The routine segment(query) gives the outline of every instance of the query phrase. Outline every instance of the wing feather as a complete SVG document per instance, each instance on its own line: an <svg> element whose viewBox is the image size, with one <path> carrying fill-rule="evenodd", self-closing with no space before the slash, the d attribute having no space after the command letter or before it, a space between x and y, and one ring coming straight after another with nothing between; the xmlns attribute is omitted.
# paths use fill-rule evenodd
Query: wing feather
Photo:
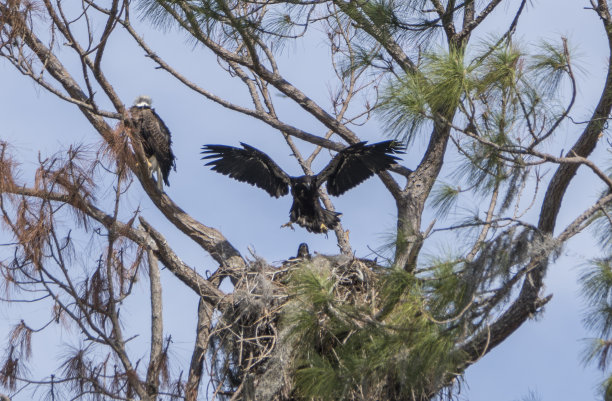
<svg viewBox="0 0 612 401"><path fill-rule="evenodd" d="M214 159L205 164L208 166L212 166L211 169L235 179L258 187L268 192L271 196L278 197L288 194L291 181L289 177L269 156L255 148L241 142L243 149L224 145L203 145L201 153L205 155L201 159Z"/></svg>
<svg viewBox="0 0 612 401"><path fill-rule="evenodd" d="M166 185L169 185L168 178L169 173L172 168L176 169L175 164L175 157L171 148L172 143L171 134L164 122L155 111L154 109L150 109L151 116L145 120L151 127L149 140L148 141L154 149L154 153L160 166Z"/></svg>
<svg viewBox="0 0 612 401"><path fill-rule="evenodd" d="M404 153L405 148L399 142L390 140L368 145L364 142L357 143L346 148L339 152L317 176L317 185L320 185L327 180L327 190L330 195L338 196L361 183L373 175L385 170L401 159L394 155Z"/></svg>
<svg viewBox="0 0 612 401"><path fill-rule="evenodd" d="M176 169L175 162L175 157L171 148L172 143L171 134L168 128L153 108L145 107L132 107L130 111L132 115L132 120L137 132L140 136L144 151L147 158L155 157L160 167L165 183L169 186L168 178L171 168Z"/></svg>

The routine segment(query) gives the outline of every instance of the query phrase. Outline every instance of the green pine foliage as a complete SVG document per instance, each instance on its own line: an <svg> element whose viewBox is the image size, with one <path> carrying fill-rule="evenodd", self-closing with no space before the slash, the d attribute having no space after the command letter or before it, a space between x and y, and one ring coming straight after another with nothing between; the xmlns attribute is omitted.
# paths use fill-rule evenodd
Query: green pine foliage
<svg viewBox="0 0 612 401"><path fill-rule="evenodd" d="M379 110L383 121L387 122L387 129L395 136L405 142L410 143L427 122L434 120L440 114L444 114L456 108L460 100L462 94L470 89L471 83L468 78L468 72L463 63L463 51L440 52L426 54L418 72L409 72L398 78L389 82L385 90Z"/></svg>
<svg viewBox="0 0 612 401"><path fill-rule="evenodd" d="M444 183L440 183L434 187L430 200L430 204L436 211L437 217L442 218L446 217L456 204L461 191L460 187L454 186Z"/></svg>
<svg viewBox="0 0 612 401"><path fill-rule="evenodd" d="M434 47L429 42L441 28L441 18L420 11L429 3L422 0L377 0L362 2L331 2L323 13L316 5L296 3L266 3L266 13L260 14L257 3L226 2L215 0L172 1L168 0L141 0L142 11L162 25L169 15L197 37L198 30L226 44L245 42L239 51L258 55L258 40L273 41L272 51L278 51L285 39L301 36L311 15L323 15L330 33L339 28L352 37L344 44L351 52L333 42L332 53L344 80L351 74L369 71L385 74L378 101L373 106L390 136L408 144L431 133L432 126L448 126L456 149L453 185L438 184L428 202L444 220L460 207L462 191L476 198L498 197L494 209L495 219L516 202L520 192L530 179L532 157L525 153L525 143L545 141L562 120L564 108L555 103L566 77L572 74L567 42L554 43L542 42L530 52L507 36L486 41L474 47ZM477 210L454 231L467 238L461 252L417 260L416 274L390 266L371 274L368 269L349 270L319 263L318 257L293 269L286 282L289 301L282 307L280 331L289 335L280 339L290 343L295 399L312 400L401 399L411 400L431 398L461 374L467 363L460 347L499 312L510 297L514 278L541 254L547 259L560 245L528 225L491 225L483 240L476 238L485 223ZM607 298L610 285L604 276L610 272L600 268L583 280L598 302L587 324L607 334L612 326L612 309ZM415 64L398 71L385 50L386 38L392 38L407 49L415 49ZM394 233L388 249L415 240L404 233ZM600 342L593 354L601 359L609 349ZM360 27L376 27L365 34Z"/></svg>
<svg viewBox="0 0 612 401"><path fill-rule="evenodd" d="M416 72L409 72L389 80L384 88L382 102L377 110L391 135L409 143L421 134L428 135L432 123L438 122L452 122L454 130L465 133L457 143L460 156L453 176L459 185L437 185L429 204L437 211L439 217L446 217L449 211L458 205L459 187L466 188L472 193L488 197L494 190L501 193L500 213L510 207L527 181L532 171L530 164L532 158L520 151L530 136L544 142L563 116L562 108L556 100L570 72L570 55L566 39L562 39L559 43L542 42L529 54L512 42L487 41L472 49L432 51L423 55L421 64ZM454 117L449 113L456 110Z"/></svg>
<svg viewBox="0 0 612 401"><path fill-rule="evenodd" d="M569 59L569 51L566 50L567 43L564 38L560 46L547 42L541 42L538 47L539 53L533 55L529 68L534 73L539 77L539 86L544 94L553 95L557 92L564 77L569 71L570 60Z"/></svg>
<svg viewBox="0 0 612 401"><path fill-rule="evenodd" d="M587 339L583 357L584 364L595 363L601 371L607 371L611 358L612 342L612 259L610 252L612 241L612 219L610 218L612 210L609 204L605 204L601 209L587 224L593 228L594 235L598 238L600 246L607 256L593 259L589 261L580 277L580 282L582 289L582 295L587 305L583 318L583 322L586 328L595 333L596 337ZM612 400L612 374L600 384L603 399L607 401ZM607 196L611 192L607 189L601 192L600 197Z"/></svg>
<svg viewBox="0 0 612 401"><path fill-rule="evenodd" d="M297 350L294 362L296 386L300 399L311 400L394 399L411 399L431 395L434 388L451 376L455 376L462 362L462 354L455 347L456 329L454 324L437 322L433 315L438 313L429 306L422 288L422 283L405 271L393 268L386 269L369 290L344 281L342 273L313 262L304 264L291 275L289 286L292 299L285 308L282 325L290 327L290 340ZM453 283L440 278L435 292L455 292ZM448 265L444 265L436 275L453 279L448 273ZM449 304L455 301L453 296L447 294L445 298ZM429 285L431 291L436 286Z"/></svg>
<svg viewBox="0 0 612 401"><path fill-rule="evenodd" d="M580 279L585 297L589 306L589 309L585 316L584 321L588 328L597 332L600 337L609 337L612 333L612 262L610 258L599 259L593 260L587 270L582 274Z"/></svg>
<svg viewBox="0 0 612 401"><path fill-rule="evenodd" d="M396 399L424 399L433 395L433 390L461 375L466 360L458 345L499 310L512 294L493 292L490 288L511 288L510 279L540 255L554 255L560 245L528 226L511 226L505 229L495 230L479 245L469 241L469 248L456 254L420 260L416 275L390 267L378 273L372 290L365 291L351 282L349 288L337 271L306 264L290 277L289 286L292 300L284 310L283 323L289 329L296 352L294 362L296 390L300 399L311 400ZM474 54L464 50L437 51L424 54L417 71L406 72L388 82L378 111L394 136L406 142L413 141L426 127L451 117L454 127L463 133L455 185L439 184L434 191L429 203L442 216L446 216L457 207L462 187L484 197L497 190L500 194L496 212L500 214L512 205L529 176L529 157L518 152L526 132L539 129L538 136L554 125L558 112L552 107L543 105L558 90L563 79L569 72L566 46L542 45L538 54L529 55L511 42L484 46ZM528 117L535 114L547 116L545 125L533 127ZM466 225L464 233L483 224L476 213ZM389 24L391 17L374 8L368 12ZM537 78L544 71L557 77L546 83ZM364 53L363 64L371 61ZM394 245L403 240L395 235Z"/></svg>
<svg viewBox="0 0 612 401"><path fill-rule="evenodd" d="M594 233L598 240L601 247L608 255L612 245L612 207L610 204L606 204L590 219L589 224L592 228ZM600 197L606 196L610 193L609 189L605 189L600 193ZM612 167L606 172L609 177L612 176Z"/></svg>
<svg viewBox="0 0 612 401"><path fill-rule="evenodd" d="M608 257L592 260L580 278L584 296L587 302L587 308L583 320L586 327L596 333L597 337L587 341L583 360L585 364L595 362L601 371L606 371L611 360L612 342L611 338L612 330L612 259ZM605 400L612 400L612 374L601 385L602 392Z"/></svg>

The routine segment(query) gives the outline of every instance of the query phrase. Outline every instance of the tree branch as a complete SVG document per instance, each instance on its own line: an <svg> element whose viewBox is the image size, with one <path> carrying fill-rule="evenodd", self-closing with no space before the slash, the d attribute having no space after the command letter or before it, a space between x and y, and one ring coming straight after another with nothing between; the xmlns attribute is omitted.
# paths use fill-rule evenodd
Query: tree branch
<svg viewBox="0 0 612 401"><path fill-rule="evenodd" d="M196 271L188 266L172 251L164 237L149 224L143 217L139 217L139 220L144 229L151 237L157 246L157 250L153 252L175 276L214 307L223 309L223 305L228 302L227 296L214 285L196 272Z"/></svg>
<svg viewBox="0 0 612 401"><path fill-rule="evenodd" d="M182 231L211 254L214 259L221 265L226 265L232 268L240 268L244 266L244 261L238 252L219 231L208 227L200 223L187 214L179 207L165 194L160 194L149 175L142 166L145 165L143 153L139 157L141 163L139 169L134 163L130 166L135 173L143 187L153 202L162 212L173 223ZM46 65L47 71L61 84L71 97L86 103L87 97L66 69L50 50L38 39L30 29L23 28L23 36L26 43L34 52L42 63ZM116 142L117 138L114 132L102 118L86 107L78 107L107 143L112 144ZM7 11L5 6L0 5L0 11L5 12ZM26 27L25 21L20 22Z"/></svg>
<svg viewBox="0 0 612 401"><path fill-rule="evenodd" d="M544 274L548 265L548 259L538 262L525 279L519 295L509 308L491 326L487 333L482 332L462 348L473 358L487 353L504 340L545 303L550 297L542 299L538 295L542 287ZM595 148L601 136L604 124L612 109L612 60L609 60L607 78L597 106L586 127L581 135L570 150L566 153L567 157L577 156L585 158L589 156ZM552 235L555 227L561 204L568 187L580 164L568 164L560 164L549 184L543 200L538 225L538 230L545 235ZM609 21L602 18L608 39L609 51L612 51L612 29ZM600 15L610 15L605 1L599 0ZM584 217L580 216L575 222L579 222ZM568 227L569 233L574 225ZM490 336L490 342L484 338ZM609 197L603 198L607 202Z"/></svg>
<svg viewBox="0 0 612 401"><path fill-rule="evenodd" d="M198 305L198 314L196 330L196 338L192 355L185 391L185 401L194 401L198 400L199 386L202 378L203 372L204 357L207 349L210 332L210 328L213 311L210 304L201 299Z"/></svg>
<svg viewBox="0 0 612 401"><path fill-rule="evenodd" d="M153 397L159 392L159 378L162 361L163 333L162 296L162 289L159 269L156 256L153 251L149 249L147 253L149 268L150 293L151 313L151 338L149 364L146 377L147 393Z"/></svg>

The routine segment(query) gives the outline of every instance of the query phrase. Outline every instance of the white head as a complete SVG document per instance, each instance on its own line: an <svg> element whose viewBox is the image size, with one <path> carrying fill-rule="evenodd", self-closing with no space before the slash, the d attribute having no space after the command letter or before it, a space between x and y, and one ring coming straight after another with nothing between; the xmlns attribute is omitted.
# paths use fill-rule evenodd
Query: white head
<svg viewBox="0 0 612 401"><path fill-rule="evenodd" d="M146 95L139 95L135 100L133 104L133 106L138 107L151 107L152 101L151 97Z"/></svg>

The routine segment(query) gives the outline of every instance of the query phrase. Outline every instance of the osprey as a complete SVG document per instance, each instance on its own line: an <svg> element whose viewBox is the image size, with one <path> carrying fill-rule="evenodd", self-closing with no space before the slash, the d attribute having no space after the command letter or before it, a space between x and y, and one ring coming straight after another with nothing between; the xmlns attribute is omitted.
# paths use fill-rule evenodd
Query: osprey
<svg viewBox="0 0 612 401"><path fill-rule="evenodd" d="M168 187L169 185L168 176L172 167L176 172L175 157L171 148L172 141L170 131L162 120L151 106L153 100L148 96L138 96L134 102L133 106L129 109L131 117L131 122L134 129L135 137L140 139L149 164L151 175L155 172L157 173L157 187L161 192L163 189L162 179Z"/></svg>
<svg viewBox="0 0 612 401"><path fill-rule="evenodd" d="M364 142L360 142L341 150L319 174L294 177L287 175L268 155L242 142L242 148L220 145L204 145L202 149L203 159L214 159L205 165L212 166L212 170L263 189L275 198L288 194L290 187L293 200L290 212L290 221L283 226L290 226L293 222L315 233L325 233L338 225L340 213L327 210L321 206L319 198L319 188L325 181L329 195L339 196L375 174L387 169L400 159L393 154L404 153L405 148L398 142L392 140L368 145Z"/></svg>

